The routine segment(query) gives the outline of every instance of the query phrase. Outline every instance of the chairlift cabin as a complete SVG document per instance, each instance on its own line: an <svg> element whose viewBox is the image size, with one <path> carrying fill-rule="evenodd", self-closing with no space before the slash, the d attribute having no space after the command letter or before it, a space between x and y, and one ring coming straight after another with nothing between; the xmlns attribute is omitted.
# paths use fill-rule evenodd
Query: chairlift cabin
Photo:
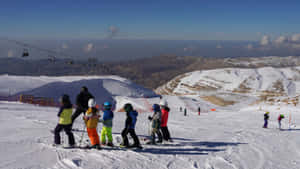
<svg viewBox="0 0 300 169"><path fill-rule="evenodd" d="M74 61L72 60L70 60L66 62L67 64L72 65L74 64Z"/></svg>
<svg viewBox="0 0 300 169"><path fill-rule="evenodd" d="M48 59L50 62L55 62L56 61L56 57L51 55L50 56L49 54Z"/></svg>
<svg viewBox="0 0 300 169"><path fill-rule="evenodd" d="M22 57L28 57L29 55L28 49L24 49L23 52Z"/></svg>

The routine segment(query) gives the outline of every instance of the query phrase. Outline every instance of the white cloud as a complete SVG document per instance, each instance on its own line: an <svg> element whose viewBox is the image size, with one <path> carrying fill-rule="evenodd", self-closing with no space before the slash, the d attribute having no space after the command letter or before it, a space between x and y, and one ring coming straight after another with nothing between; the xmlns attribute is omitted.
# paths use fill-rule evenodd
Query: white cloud
<svg viewBox="0 0 300 169"><path fill-rule="evenodd" d="M85 52L90 52L94 47L93 43L90 43L86 45L84 49Z"/></svg>
<svg viewBox="0 0 300 169"><path fill-rule="evenodd" d="M70 47L65 43L63 43L62 46L63 49L68 49Z"/></svg>
<svg viewBox="0 0 300 169"><path fill-rule="evenodd" d="M270 44L270 37L268 35L264 35L261 40L260 43L262 46L266 46Z"/></svg>
<svg viewBox="0 0 300 169"><path fill-rule="evenodd" d="M191 49L186 47L182 49L184 50L182 51L186 52L190 50Z"/></svg>
<svg viewBox="0 0 300 169"><path fill-rule="evenodd" d="M274 42L279 45L279 44L283 44L288 42L288 37L284 36L279 36Z"/></svg>
<svg viewBox="0 0 300 169"><path fill-rule="evenodd" d="M116 36L118 34L119 30L116 26L111 26L110 25L109 30L110 33L108 38L112 38Z"/></svg>
<svg viewBox="0 0 300 169"><path fill-rule="evenodd" d="M11 50L9 50L7 56L9 57L13 57L14 56L14 52Z"/></svg>
<svg viewBox="0 0 300 169"><path fill-rule="evenodd" d="M295 34L291 36L291 41L293 42L300 43L300 34Z"/></svg>
<svg viewBox="0 0 300 169"><path fill-rule="evenodd" d="M249 44L245 47L249 50L252 50L253 49L253 45L251 44Z"/></svg>
<svg viewBox="0 0 300 169"><path fill-rule="evenodd" d="M217 49L219 49L223 48L223 46L219 44L219 45L216 46Z"/></svg>

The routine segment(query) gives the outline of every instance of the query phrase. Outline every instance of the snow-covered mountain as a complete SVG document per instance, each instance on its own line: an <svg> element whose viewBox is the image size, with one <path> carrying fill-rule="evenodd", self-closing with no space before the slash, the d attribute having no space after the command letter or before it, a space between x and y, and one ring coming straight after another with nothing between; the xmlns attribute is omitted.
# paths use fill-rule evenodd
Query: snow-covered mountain
<svg viewBox="0 0 300 169"><path fill-rule="evenodd" d="M213 70L197 71L188 73L178 76L166 84L158 88L156 92L161 94L180 95L205 95L213 93L230 92L228 93L246 94L260 96L264 95L281 96L295 96L300 94L300 67L277 68L269 67L262 67L264 68L251 69L231 68L217 69Z"/></svg>
<svg viewBox="0 0 300 169"><path fill-rule="evenodd" d="M90 91L95 97L97 102L101 103L105 101L113 101L115 96L138 97L153 97L157 95L151 90L145 88L134 83L127 79L116 76L69 76L55 77L41 76L37 77L27 76L16 76L2 75L0 78L0 95L4 96L11 95L16 95L23 94L32 95L38 97L44 97L56 99L57 101L62 94L69 94L74 104L76 95L79 93L82 86L87 86Z"/></svg>

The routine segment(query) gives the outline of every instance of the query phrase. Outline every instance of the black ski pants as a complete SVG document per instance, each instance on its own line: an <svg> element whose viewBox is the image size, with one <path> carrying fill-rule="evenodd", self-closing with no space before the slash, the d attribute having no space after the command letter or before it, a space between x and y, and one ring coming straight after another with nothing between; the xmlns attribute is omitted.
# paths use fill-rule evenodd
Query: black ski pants
<svg viewBox="0 0 300 169"><path fill-rule="evenodd" d="M80 116L81 113L85 113L86 111L87 110L83 108L79 108L79 106L72 115L71 120L72 118L72 126L74 122L77 117Z"/></svg>
<svg viewBox="0 0 300 169"><path fill-rule="evenodd" d="M155 128L157 129L152 129L151 138L152 143L153 143L154 145L156 136L155 135L159 136L158 137L158 142L162 142L162 135L160 131L160 128Z"/></svg>
<svg viewBox="0 0 300 169"><path fill-rule="evenodd" d="M54 132L54 136L55 144L61 144L60 132L63 130L64 130L68 137L69 141L69 145L74 145L75 143L74 136L71 130L72 129L72 125L71 124L67 125L58 124L55 129Z"/></svg>
<svg viewBox="0 0 300 169"><path fill-rule="evenodd" d="M163 137L164 140L169 141L171 139L169 131L167 126L163 127L161 127L161 129Z"/></svg>
<svg viewBox="0 0 300 169"><path fill-rule="evenodd" d="M140 144L139 140L136 134L134 129L124 128L121 134L123 139L123 145L125 146L129 146L128 136L127 138L128 133L130 134L134 141L134 145L133 143L134 146L139 146Z"/></svg>

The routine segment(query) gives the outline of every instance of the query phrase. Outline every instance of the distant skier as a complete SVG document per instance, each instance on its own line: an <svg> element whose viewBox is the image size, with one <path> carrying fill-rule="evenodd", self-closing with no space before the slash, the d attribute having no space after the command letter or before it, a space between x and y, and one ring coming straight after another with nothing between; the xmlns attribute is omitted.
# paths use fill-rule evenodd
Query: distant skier
<svg viewBox="0 0 300 169"><path fill-rule="evenodd" d="M281 120L285 118L283 114L280 114L278 118L279 129L281 129Z"/></svg>
<svg viewBox="0 0 300 169"><path fill-rule="evenodd" d="M73 124L76 118L82 113L84 114L87 111L88 107L88 103L89 99L94 98L94 96L89 92L87 87L83 86L81 89L81 92L77 95L76 99L76 103L77 107L76 110L72 116L72 124Z"/></svg>
<svg viewBox="0 0 300 169"><path fill-rule="evenodd" d="M111 103L110 102L106 102L102 105L104 106L104 110L103 119L102 119L99 121L103 123L103 126L101 132L101 144L109 146L113 146L112 128L113 124L113 120L114 114L111 109L112 107ZM108 139L107 145L106 142L106 136Z"/></svg>
<svg viewBox="0 0 300 169"><path fill-rule="evenodd" d="M99 149L101 148L99 138L99 136L97 132L97 127L100 116L99 111L96 107L96 103L94 99L90 99L88 102L88 105L89 107L84 116L84 118L83 116L87 128L87 132L91 142L91 147L89 148L94 148Z"/></svg>
<svg viewBox="0 0 300 169"><path fill-rule="evenodd" d="M126 116L125 127L122 132L123 143L119 146L128 148L133 147L142 148L140 144L139 140L135 132L135 127L137 120L138 112L134 110L132 105L128 103L123 106L125 107L123 107L126 112ZM129 145L128 136L127 138L128 133L130 134L134 141L134 143L133 145Z"/></svg>
<svg viewBox="0 0 300 169"><path fill-rule="evenodd" d="M163 137L164 140L167 141L172 142L172 139L171 139L169 131L167 125L170 109L168 106L168 105L167 101L163 100L165 101L161 101L160 103L162 115L161 122L161 129Z"/></svg>
<svg viewBox="0 0 300 169"><path fill-rule="evenodd" d="M153 111L154 111L153 115L148 117L148 118L151 122L152 123L151 126L152 127L151 132L151 141L150 141L146 144L156 144L155 137L155 133L158 137L158 139L157 143L162 143L162 136L160 130L162 114L160 107L158 104L154 104L152 107Z"/></svg>
<svg viewBox="0 0 300 169"><path fill-rule="evenodd" d="M184 116L187 116L187 110L188 109L184 108Z"/></svg>
<svg viewBox="0 0 300 169"><path fill-rule="evenodd" d="M180 107L180 112L182 112L182 107Z"/></svg>
<svg viewBox="0 0 300 169"><path fill-rule="evenodd" d="M264 123L263 128L268 128L268 122L269 116L269 112L266 112L264 115Z"/></svg>
<svg viewBox="0 0 300 169"><path fill-rule="evenodd" d="M60 133L63 129L68 136L69 142L70 147L74 147L75 143L74 136L71 130L72 128L71 122L72 123L71 117L72 113L72 105L71 103L68 95L64 95L60 98L60 102L62 105L57 116L59 117L59 122L54 130L54 139L55 145L59 145L61 144Z"/></svg>
<svg viewBox="0 0 300 169"><path fill-rule="evenodd" d="M198 114L200 117L201 110L200 106L199 108L198 106Z"/></svg>

